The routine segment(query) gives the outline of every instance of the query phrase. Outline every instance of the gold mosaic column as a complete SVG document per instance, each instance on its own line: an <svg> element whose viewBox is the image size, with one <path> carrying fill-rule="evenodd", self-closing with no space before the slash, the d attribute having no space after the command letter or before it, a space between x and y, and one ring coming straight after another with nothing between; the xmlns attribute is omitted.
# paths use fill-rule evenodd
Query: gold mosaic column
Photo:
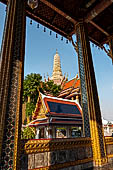
<svg viewBox="0 0 113 170"><path fill-rule="evenodd" d="M90 128L92 143L93 155L95 166L100 166L106 163L107 161L106 150L105 146L105 142L102 125L101 115L98 97L96 83L94 70L93 65L91 52L90 48L90 44L88 38L87 31L86 33L87 28L85 24L83 23L79 23L76 27L76 33L78 49L78 55L79 67L81 82L83 82L84 81L83 87L82 85L81 88L83 88L82 93L84 92L84 87L86 87L86 92L88 104L88 111L90 123ZM85 117L84 118L87 122L87 117ZM84 80L82 81L82 77ZM83 96L84 97L85 93ZM83 116L85 116L84 114Z"/></svg>
<svg viewBox="0 0 113 170"><path fill-rule="evenodd" d="M1 105L0 112L0 159L1 157L0 164L0 169L3 170L18 170L20 169L19 164L20 166L19 159L19 148L18 150L21 131L21 121L22 115L21 117L22 102L22 87L24 64L25 41L25 30L26 24L25 9L25 1L21 0L9 0L8 5L5 23L1 52L1 61L0 76L1 80L0 89L0 107Z"/></svg>

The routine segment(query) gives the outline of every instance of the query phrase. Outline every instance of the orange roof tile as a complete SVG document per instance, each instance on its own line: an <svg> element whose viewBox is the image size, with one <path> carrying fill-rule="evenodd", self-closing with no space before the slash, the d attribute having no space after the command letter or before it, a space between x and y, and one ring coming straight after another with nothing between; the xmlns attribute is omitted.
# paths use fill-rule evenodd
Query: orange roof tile
<svg viewBox="0 0 113 170"><path fill-rule="evenodd" d="M80 87L80 80L79 78L75 84L74 88Z"/></svg>
<svg viewBox="0 0 113 170"><path fill-rule="evenodd" d="M72 87L73 83L75 82L75 78L71 80L66 83L65 84L63 88L64 91L66 89Z"/></svg>
<svg viewBox="0 0 113 170"><path fill-rule="evenodd" d="M75 88L80 87L80 79L77 80L76 83L75 83L75 78L71 80L66 83L65 84L63 88L63 90L67 89L73 86L74 84L74 82L75 84L74 89Z"/></svg>

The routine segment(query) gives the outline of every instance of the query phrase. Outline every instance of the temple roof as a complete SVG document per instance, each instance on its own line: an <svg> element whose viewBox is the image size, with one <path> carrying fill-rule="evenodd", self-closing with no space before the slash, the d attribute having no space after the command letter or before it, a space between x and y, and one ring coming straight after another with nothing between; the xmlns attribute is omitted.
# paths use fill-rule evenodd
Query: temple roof
<svg viewBox="0 0 113 170"><path fill-rule="evenodd" d="M31 121L29 125L38 125L52 123L69 124L82 124L82 111L81 107L77 101L75 100L71 101L73 100L64 99L55 97L46 96L40 93L37 101L36 108L33 115L34 120L32 122Z"/></svg>
<svg viewBox="0 0 113 170"><path fill-rule="evenodd" d="M80 88L80 80L79 78L76 82L76 78L74 78L65 83L64 88L63 86L63 90L67 89L71 87L78 88Z"/></svg>
<svg viewBox="0 0 113 170"><path fill-rule="evenodd" d="M45 97L44 99L46 107L47 107L48 112L49 116L50 114L56 116L72 117L79 116L81 117L81 108L76 101L71 101L71 103L69 99L69 101L64 99L65 100L60 99L59 101L56 97L56 100L55 98L51 98Z"/></svg>
<svg viewBox="0 0 113 170"><path fill-rule="evenodd" d="M59 95L58 97L59 97L62 98L60 97L67 99L65 98L70 99L72 97L76 96L77 95L81 95L80 92L80 79L78 77L78 73L75 78L72 79L67 82L65 82L62 88L62 90Z"/></svg>
<svg viewBox="0 0 113 170"><path fill-rule="evenodd" d="M76 102L76 100L71 101L73 100L71 100L59 98L56 97L46 96L42 94L41 95L43 100L46 107L48 113L61 115L63 114L67 114L66 117L69 113L70 114L73 116L74 116L73 114L81 114L82 110L80 105Z"/></svg>
<svg viewBox="0 0 113 170"><path fill-rule="evenodd" d="M74 119L66 118L61 118L55 117L51 117L50 121L49 118L41 120L37 119L29 123L27 126L41 126L51 124L53 124L58 125L56 124L60 125L58 124L63 125L71 125L75 126L82 125L82 117L81 117L77 119L73 118ZM24 124L23 128L25 126Z"/></svg>
<svg viewBox="0 0 113 170"><path fill-rule="evenodd" d="M48 124L48 119L47 118L45 119L37 119L30 122L27 126L32 126L43 125Z"/></svg>

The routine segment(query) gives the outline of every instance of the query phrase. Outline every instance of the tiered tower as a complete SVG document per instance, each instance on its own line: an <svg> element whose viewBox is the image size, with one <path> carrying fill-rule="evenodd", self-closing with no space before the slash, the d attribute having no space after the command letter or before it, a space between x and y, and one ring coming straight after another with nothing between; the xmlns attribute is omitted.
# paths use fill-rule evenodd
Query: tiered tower
<svg viewBox="0 0 113 170"><path fill-rule="evenodd" d="M60 57L57 50L56 49L56 54L54 56L53 71L52 75L51 80L53 80L55 84L60 85L63 79L62 71L61 68Z"/></svg>

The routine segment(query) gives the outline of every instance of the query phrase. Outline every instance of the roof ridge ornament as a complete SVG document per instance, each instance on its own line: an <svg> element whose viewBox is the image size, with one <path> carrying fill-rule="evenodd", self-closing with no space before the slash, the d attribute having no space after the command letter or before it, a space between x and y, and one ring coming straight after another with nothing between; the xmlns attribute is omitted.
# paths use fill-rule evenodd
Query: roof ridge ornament
<svg viewBox="0 0 113 170"><path fill-rule="evenodd" d="M56 49L56 54L58 54L58 49Z"/></svg>

